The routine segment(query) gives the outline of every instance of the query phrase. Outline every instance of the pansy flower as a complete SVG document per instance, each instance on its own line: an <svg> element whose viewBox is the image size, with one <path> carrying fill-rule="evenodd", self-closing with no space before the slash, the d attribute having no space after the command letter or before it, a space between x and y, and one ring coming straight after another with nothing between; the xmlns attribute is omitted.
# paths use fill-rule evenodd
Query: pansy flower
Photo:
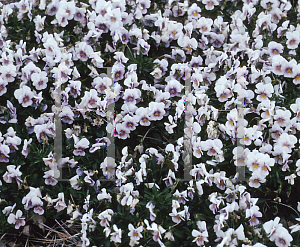
<svg viewBox="0 0 300 247"><path fill-rule="evenodd" d="M168 32L170 36L170 38L173 40L177 40L182 34L183 36L182 28L183 30L183 25L180 23L175 23L171 22L170 24L169 22L168 28Z"/></svg>
<svg viewBox="0 0 300 247"><path fill-rule="evenodd" d="M163 117L165 113L164 106L165 106L164 103L160 102L159 103L157 102L150 102L149 107L149 120L155 120L153 121L161 120Z"/></svg>
<svg viewBox="0 0 300 247"><path fill-rule="evenodd" d="M127 44L129 41L129 33L127 29L123 27L119 28L121 29L118 29L117 35L118 33L119 38L123 44Z"/></svg>
<svg viewBox="0 0 300 247"><path fill-rule="evenodd" d="M58 194L58 198L56 199L54 199L51 201L55 203L56 201L56 205L54 207L57 211L58 212L59 212L65 209L67 206L64 200L64 193L62 192Z"/></svg>
<svg viewBox="0 0 300 247"><path fill-rule="evenodd" d="M0 76L0 96L4 95L7 91L6 85L7 87L8 83L9 82L4 81Z"/></svg>
<svg viewBox="0 0 300 247"><path fill-rule="evenodd" d="M76 21L83 22L85 20L85 16L86 10L85 8L80 8L76 7L74 15L74 20Z"/></svg>
<svg viewBox="0 0 300 247"><path fill-rule="evenodd" d="M32 141L32 138L28 139L30 140L25 139L24 142L24 144L22 149L22 153L26 158L28 155L28 145L30 145Z"/></svg>
<svg viewBox="0 0 300 247"><path fill-rule="evenodd" d="M87 61L89 57L93 52L93 48L85 42L81 42L75 46L75 52L73 58L75 60L81 59L79 60L83 61Z"/></svg>
<svg viewBox="0 0 300 247"><path fill-rule="evenodd" d="M17 74L16 73L16 67L12 64L8 64L10 65L1 66L0 69L0 73L1 77L4 82L8 82L9 83L14 81Z"/></svg>
<svg viewBox="0 0 300 247"><path fill-rule="evenodd" d="M194 3L189 7L188 12L188 18L191 22L191 19L198 19L201 15L200 16L201 8L195 3Z"/></svg>
<svg viewBox="0 0 300 247"><path fill-rule="evenodd" d="M75 81L71 80L70 79L69 84L66 88L67 89L65 89L68 94L69 92L74 96L72 97L76 98L80 95L81 87L81 81Z"/></svg>
<svg viewBox="0 0 300 247"><path fill-rule="evenodd" d="M143 229L143 226L138 226L140 227L134 228L134 227L130 222L128 225L129 232L128 235L129 236L131 240L136 241L141 240L139 239L143 237L141 233L142 233Z"/></svg>
<svg viewBox="0 0 300 247"><path fill-rule="evenodd" d="M212 10L215 8L213 7L219 5L219 1L217 0L202 0L202 3L205 4L205 9L208 10Z"/></svg>
<svg viewBox="0 0 300 247"><path fill-rule="evenodd" d="M46 124L42 124L38 125L35 125L34 127L34 131L36 134L36 135L38 142L43 143L41 142L46 141L48 140L48 136L51 136L52 134L52 132L48 129L48 125Z"/></svg>
<svg viewBox="0 0 300 247"><path fill-rule="evenodd" d="M46 16L42 17L39 15L37 15L33 20L35 24L35 27L36 31L41 32L39 31L43 30L44 26L44 22L46 18Z"/></svg>
<svg viewBox="0 0 300 247"><path fill-rule="evenodd" d="M136 114L139 118L139 124L143 126L149 126L151 123L149 119L149 109L147 108L141 107L136 110Z"/></svg>
<svg viewBox="0 0 300 247"><path fill-rule="evenodd" d="M151 4L150 0L138 0L137 3L135 12L135 16L137 19L141 19L142 15L147 13L147 10L150 6L150 2Z"/></svg>
<svg viewBox="0 0 300 247"><path fill-rule="evenodd" d="M167 92L171 95L169 96L172 97L179 96L181 92L182 88L183 90L183 86L178 80L174 79L170 79L172 80L168 81L167 86L165 88L165 92Z"/></svg>
<svg viewBox="0 0 300 247"><path fill-rule="evenodd" d="M107 209L105 210L98 215L98 217L100 221L100 225L103 227L108 227L109 225L109 220L110 222L113 214L114 214L113 210L109 209Z"/></svg>
<svg viewBox="0 0 300 247"><path fill-rule="evenodd" d="M249 179L249 185L250 187L259 188L261 184L261 183L265 183L266 181L265 177L260 174L260 171L257 171L253 172L251 177Z"/></svg>
<svg viewBox="0 0 300 247"><path fill-rule="evenodd" d="M290 120L291 116L291 112L288 110L284 110L278 109L277 111L276 109L276 114L274 115L274 119L278 124L279 126L283 127L287 125L287 124Z"/></svg>
<svg viewBox="0 0 300 247"><path fill-rule="evenodd" d="M297 66L297 61L294 59L293 59L288 62L284 63L282 67L283 72L283 76L289 78L294 78L296 74Z"/></svg>
<svg viewBox="0 0 300 247"><path fill-rule="evenodd" d="M293 148L294 148L296 143L297 143L297 139L294 135L290 135L287 133L282 133L279 138L276 142L274 149L275 151L275 147L278 146L283 150L288 153L291 153Z"/></svg>
<svg viewBox="0 0 300 247"><path fill-rule="evenodd" d="M297 64L297 66L294 66L295 74L293 81L294 84L296 85L300 84L300 64Z"/></svg>
<svg viewBox="0 0 300 247"><path fill-rule="evenodd" d="M68 106L64 106L59 116L63 119L60 119L65 123L72 124L74 120L74 114L70 107Z"/></svg>
<svg viewBox="0 0 300 247"><path fill-rule="evenodd" d="M185 50L187 54L191 54L192 52L192 50L196 50L197 48L197 40L194 38L190 38L187 36L183 36L179 37L177 41L178 45L184 49Z"/></svg>
<svg viewBox="0 0 300 247"><path fill-rule="evenodd" d="M15 229L19 229L21 226L25 226L26 222L25 223L25 218L22 217L22 212L21 210L17 210L16 214L10 213L10 214L7 220L9 224L15 224Z"/></svg>
<svg viewBox="0 0 300 247"><path fill-rule="evenodd" d="M287 247L291 245L291 241L293 241L293 237L291 236L286 228L282 227L278 227L276 230L275 237L274 235L275 240L275 244L279 247Z"/></svg>
<svg viewBox="0 0 300 247"><path fill-rule="evenodd" d="M140 99L141 95L141 91L139 89L135 88L131 89L126 89L123 96L124 102L127 104L136 104Z"/></svg>
<svg viewBox="0 0 300 247"><path fill-rule="evenodd" d="M12 183L12 180L14 177L16 181L19 187L20 187L20 183L24 181L21 178L22 172L20 170L21 166L20 165L17 167L14 165L8 165L7 167L7 171L3 176L3 180L7 183ZM4 146L2 145L1 145L0 148Z"/></svg>
<svg viewBox="0 0 300 247"><path fill-rule="evenodd" d="M140 52L144 55L148 55L148 53L150 49L150 45L143 39L139 39L137 43L137 54L140 54Z"/></svg>
<svg viewBox="0 0 300 247"><path fill-rule="evenodd" d="M100 15L98 15L95 20L95 28L98 29L104 33L107 33L109 30L109 25L107 19Z"/></svg>
<svg viewBox="0 0 300 247"><path fill-rule="evenodd" d="M198 30L202 33L207 33L211 31L211 27L213 24L213 20L210 18L201 17L201 18L197 20L197 22L195 26L195 28L200 29Z"/></svg>
<svg viewBox="0 0 300 247"><path fill-rule="evenodd" d="M137 125L138 125L138 123L139 117L135 115L134 117L133 115L133 117L128 114L124 116L123 119L125 126L131 131L135 130Z"/></svg>
<svg viewBox="0 0 300 247"><path fill-rule="evenodd" d="M124 78L125 70L125 66L123 64L117 63L119 64L115 64L112 69L113 73L113 80L116 81L122 80Z"/></svg>
<svg viewBox="0 0 300 247"><path fill-rule="evenodd" d="M296 30L292 32L287 32L286 35L287 40L286 43L288 49L296 49L298 46L300 42L300 36L299 31L296 31Z"/></svg>
<svg viewBox="0 0 300 247"><path fill-rule="evenodd" d="M256 86L255 93L259 95L257 95L257 100L260 101L268 100L268 98L272 96L272 93L274 93L274 89L272 84L270 83L266 84L262 83L257 83Z"/></svg>
<svg viewBox="0 0 300 247"><path fill-rule="evenodd" d="M73 134L72 135L74 140L74 144L75 150L73 152L74 155L79 156L77 155L84 156L85 156L85 152L83 150L89 147L90 142L89 141L87 138L82 138L80 141L78 137Z"/></svg>
<svg viewBox="0 0 300 247"><path fill-rule="evenodd" d="M46 14L48 15L53 16L57 13L59 6L59 0L52 0L51 3L50 2L47 6Z"/></svg>
<svg viewBox="0 0 300 247"><path fill-rule="evenodd" d="M43 71L39 73L34 73L31 75L31 79L33 83L33 84L37 90L42 90L46 88L47 88L47 84L48 80L47 73Z"/></svg>
<svg viewBox="0 0 300 247"><path fill-rule="evenodd" d="M0 62L1 62L3 66L7 66L8 65L13 64L14 58L12 53L6 54L8 53L4 52L1 55Z"/></svg>
<svg viewBox="0 0 300 247"><path fill-rule="evenodd" d="M15 89L14 95L15 97L19 102L20 105L21 103L23 107L27 107L32 105L33 102L32 99L34 95L34 94L28 86L23 86L23 87L16 90Z"/></svg>
<svg viewBox="0 0 300 247"><path fill-rule="evenodd" d="M110 238L112 242L116 243L120 243L122 242L121 238L122 240L122 230L117 228L118 227L114 224L113 226L114 232L110 234L111 236L111 238Z"/></svg>
<svg viewBox="0 0 300 247"><path fill-rule="evenodd" d="M124 122L122 123L123 124L119 123L116 125L116 129L115 136L116 136L121 139L127 139L129 136L130 131L129 130L126 126Z"/></svg>

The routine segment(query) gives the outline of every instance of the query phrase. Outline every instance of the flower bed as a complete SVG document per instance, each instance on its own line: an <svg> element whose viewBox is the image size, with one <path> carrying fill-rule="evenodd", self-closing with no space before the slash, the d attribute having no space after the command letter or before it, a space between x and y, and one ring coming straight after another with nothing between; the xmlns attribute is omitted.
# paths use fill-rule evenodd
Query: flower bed
<svg viewBox="0 0 300 247"><path fill-rule="evenodd" d="M22 1L2 6L0 18L0 127L0 190L0 233L23 246L28 242L56 234L60 236L53 245L90 246L299 246L300 176L299 146L300 114L300 56L300 2L283 0L243 1L204 0L200 1L117 1L93 0L86 2L49 0L33 1ZM106 155L112 149L114 157Z"/></svg>

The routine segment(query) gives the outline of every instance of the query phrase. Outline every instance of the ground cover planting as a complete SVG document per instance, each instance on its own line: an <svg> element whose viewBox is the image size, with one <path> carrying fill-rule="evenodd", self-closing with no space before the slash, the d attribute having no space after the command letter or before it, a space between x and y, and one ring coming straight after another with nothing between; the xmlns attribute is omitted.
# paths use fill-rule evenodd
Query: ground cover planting
<svg viewBox="0 0 300 247"><path fill-rule="evenodd" d="M300 1L266 0L225 1L211 0L170 1L130 0L96 1L22 0L7 4L0 3L0 234L0 240L8 246L144 246L237 246L274 247L299 246L300 214L300 152L299 148L300 114Z"/></svg>

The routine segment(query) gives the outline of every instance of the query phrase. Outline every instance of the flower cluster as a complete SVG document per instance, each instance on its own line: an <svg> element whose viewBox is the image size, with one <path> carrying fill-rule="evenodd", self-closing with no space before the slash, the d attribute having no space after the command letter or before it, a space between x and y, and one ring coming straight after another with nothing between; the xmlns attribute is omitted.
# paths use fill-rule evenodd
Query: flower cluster
<svg viewBox="0 0 300 247"><path fill-rule="evenodd" d="M175 246L178 242L184 246L265 246L284 246L298 245L299 225L293 220L290 234L286 225L279 223L280 218L266 212L265 208L277 204L294 213L300 210L298 201L300 168L299 138L300 124L300 46L300 2L281 0L244 1L200 0L185 1L111 0L68 1L64 0L22 0L8 5L0 4L0 164L0 190L3 232L30 224L33 217L43 217L47 220L63 219L70 225L79 224L81 229L79 238L82 246L105 244L137 246Z"/></svg>

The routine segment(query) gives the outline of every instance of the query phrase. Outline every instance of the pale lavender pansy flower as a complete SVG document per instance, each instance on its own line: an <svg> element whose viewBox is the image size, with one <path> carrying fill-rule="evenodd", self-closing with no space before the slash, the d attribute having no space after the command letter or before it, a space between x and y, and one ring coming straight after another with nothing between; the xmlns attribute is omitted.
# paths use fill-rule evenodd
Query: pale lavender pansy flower
<svg viewBox="0 0 300 247"><path fill-rule="evenodd" d="M10 214L7 220L9 224L15 224L15 229L19 229L21 226L25 226L26 222L25 224L25 218L22 217L22 212L21 210L17 210L16 214L10 213Z"/></svg>
<svg viewBox="0 0 300 247"><path fill-rule="evenodd" d="M116 125L116 129L115 136L116 136L121 139L127 139L129 136L130 131L129 130L126 126L125 123L119 123Z"/></svg>
<svg viewBox="0 0 300 247"><path fill-rule="evenodd" d="M7 171L3 176L3 180L7 183L12 183L12 179L15 178L18 185L20 188L20 183L24 181L21 178L22 172L19 170L21 166L19 165L16 169L16 166L14 165L8 165L7 167Z"/></svg>
<svg viewBox="0 0 300 247"><path fill-rule="evenodd" d="M0 162L7 162L5 163L9 162L9 155L10 151L9 146L0 143Z"/></svg>
<svg viewBox="0 0 300 247"><path fill-rule="evenodd" d="M55 203L56 201L56 205L54 207L57 211L58 212L59 212L65 209L67 206L64 199L64 193L62 192L58 194L58 198L56 199L54 199L51 201Z"/></svg>
<svg viewBox="0 0 300 247"><path fill-rule="evenodd" d="M73 134L72 135L74 139L74 147L77 149L73 151L73 154L77 156L79 155L81 156L85 156L85 152L83 150L89 147L90 142L89 142L87 138L82 138L80 141L78 137Z"/></svg>
<svg viewBox="0 0 300 247"><path fill-rule="evenodd" d="M65 91L72 94L74 98L76 98L80 95L81 87L81 81L76 81L70 80L68 85Z"/></svg>
<svg viewBox="0 0 300 247"><path fill-rule="evenodd" d="M62 121L65 123L72 124L74 120L74 114L70 107L68 106L64 106L61 113L58 115L60 116Z"/></svg>
<svg viewBox="0 0 300 247"><path fill-rule="evenodd" d="M94 174L92 172L84 171L84 172L86 175L84 179L84 181L90 185L90 186L94 186L95 185L95 181L90 177Z"/></svg>
<svg viewBox="0 0 300 247"><path fill-rule="evenodd" d="M36 135L38 142L42 143L44 141L48 141L48 136L52 136L52 132L48 129L48 124L41 124L39 125L35 125L34 127L34 131L36 134Z"/></svg>
<svg viewBox="0 0 300 247"><path fill-rule="evenodd" d="M111 157L106 157L102 163L100 165L100 169L101 167L104 176L108 178L106 179L112 179L114 177L115 173L115 169L116 165L113 158Z"/></svg>
<svg viewBox="0 0 300 247"><path fill-rule="evenodd" d="M45 171L44 174L46 174L42 177L45 178L45 183L46 185L50 185L55 186L58 182L55 177L54 174L54 170L48 170L50 171Z"/></svg>
<svg viewBox="0 0 300 247"><path fill-rule="evenodd" d="M6 85L7 87L8 83L9 82L4 81L0 76L0 96L4 95L7 91Z"/></svg>
<svg viewBox="0 0 300 247"><path fill-rule="evenodd" d="M87 61L89 57L93 52L93 48L85 42L81 42L75 46L75 51L73 59L76 60L80 59L82 61Z"/></svg>
<svg viewBox="0 0 300 247"><path fill-rule="evenodd" d="M14 95L15 97L23 107L27 107L32 105L33 102L32 99L34 95L34 94L28 86L23 86L23 87L16 90L15 89Z"/></svg>
<svg viewBox="0 0 300 247"><path fill-rule="evenodd" d="M136 110L136 114L139 118L139 124L143 126L149 126L151 123L149 119L150 115L149 117L149 109L147 108L141 107Z"/></svg>
<svg viewBox="0 0 300 247"><path fill-rule="evenodd" d="M165 92L169 92L170 96L171 97L180 96L181 91L183 88L183 86L178 80L172 79L169 82L168 80L167 86L165 88Z"/></svg>
<svg viewBox="0 0 300 247"><path fill-rule="evenodd" d="M161 120L163 117L165 113L164 107L165 107L164 103L160 102L150 102L149 107L149 120L155 120L153 121Z"/></svg>

